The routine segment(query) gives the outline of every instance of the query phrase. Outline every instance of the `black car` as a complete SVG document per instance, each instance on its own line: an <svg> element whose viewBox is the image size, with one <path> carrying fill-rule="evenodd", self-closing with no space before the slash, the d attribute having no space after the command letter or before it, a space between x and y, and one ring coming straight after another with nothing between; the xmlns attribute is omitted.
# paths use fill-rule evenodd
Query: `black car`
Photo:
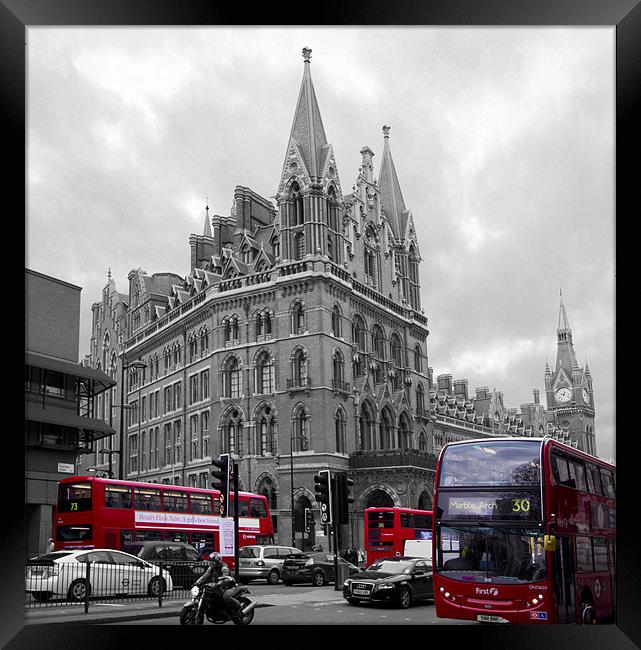
<svg viewBox="0 0 641 650"><path fill-rule="evenodd" d="M311 583L316 586L322 586L336 580L336 575L334 561L334 554L318 552L309 553L291 554L286 557L283 563L281 577L284 584L290 586L296 583ZM358 568L339 557L338 562L340 566L339 570L347 575L351 575L358 572Z"/></svg>
<svg viewBox="0 0 641 650"><path fill-rule="evenodd" d="M406 609L416 600L434 599L433 580L431 563L422 558L400 557L388 557L377 561L358 573L351 576L343 583L343 595L349 604L356 604L360 601L387 601L396 603Z"/></svg>
<svg viewBox="0 0 641 650"><path fill-rule="evenodd" d="M206 571L208 564L200 559L198 550L189 544L180 542L158 541L140 541L126 544L120 549L156 565L161 564L170 574L175 587L190 588L199 577Z"/></svg>

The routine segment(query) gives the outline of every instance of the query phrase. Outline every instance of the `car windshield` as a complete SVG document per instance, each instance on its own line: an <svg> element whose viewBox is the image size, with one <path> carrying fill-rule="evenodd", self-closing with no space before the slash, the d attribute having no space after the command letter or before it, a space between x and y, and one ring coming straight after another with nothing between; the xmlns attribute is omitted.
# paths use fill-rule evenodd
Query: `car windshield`
<svg viewBox="0 0 641 650"><path fill-rule="evenodd" d="M496 528L485 526L445 526L438 531L436 570L441 575L467 582L521 583L544 580L547 575L545 554L542 536L540 530L519 528Z"/></svg>
<svg viewBox="0 0 641 650"><path fill-rule="evenodd" d="M398 574L408 574L411 570L413 562L409 561L396 561L383 559L376 562L368 567L367 566L367 571L375 571L383 573Z"/></svg>
<svg viewBox="0 0 641 650"><path fill-rule="evenodd" d="M245 546L239 549L239 558L260 558L260 547Z"/></svg>

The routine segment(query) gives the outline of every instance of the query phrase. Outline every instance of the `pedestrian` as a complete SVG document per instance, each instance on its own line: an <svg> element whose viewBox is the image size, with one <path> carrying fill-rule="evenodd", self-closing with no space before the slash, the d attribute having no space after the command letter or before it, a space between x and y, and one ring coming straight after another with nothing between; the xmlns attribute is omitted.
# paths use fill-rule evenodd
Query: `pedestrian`
<svg viewBox="0 0 641 650"><path fill-rule="evenodd" d="M363 567L365 563L366 559L365 553L364 552L362 548L359 548L357 552L357 557L358 565L359 567Z"/></svg>
<svg viewBox="0 0 641 650"><path fill-rule="evenodd" d="M49 538L47 544L45 553L50 553L54 551L54 543L53 538Z"/></svg>

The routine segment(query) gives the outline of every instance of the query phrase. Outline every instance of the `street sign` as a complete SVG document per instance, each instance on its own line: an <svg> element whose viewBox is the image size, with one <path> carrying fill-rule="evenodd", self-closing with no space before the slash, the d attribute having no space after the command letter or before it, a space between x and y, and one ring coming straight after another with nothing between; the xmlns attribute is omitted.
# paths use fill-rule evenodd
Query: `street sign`
<svg viewBox="0 0 641 650"><path fill-rule="evenodd" d="M74 474L75 470L75 466L74 464L66 463L59 462L57 471L60 473L65 473Z"/></svg>

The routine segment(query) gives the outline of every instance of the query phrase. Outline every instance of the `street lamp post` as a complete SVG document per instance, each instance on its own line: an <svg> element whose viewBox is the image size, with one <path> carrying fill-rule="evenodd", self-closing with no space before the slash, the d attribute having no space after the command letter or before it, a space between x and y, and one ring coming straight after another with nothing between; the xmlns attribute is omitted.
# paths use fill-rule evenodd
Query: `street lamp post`
<svg viewBox="0 0 641 650"><path fill-rule="evenodd" d="M290 437L290 450L291 454L290 465L290 482L291 504L291 540L292 547L295 547L295 525L294 502L294 482L293 463L294 433L292 433Z"/></svg>
<svg viewBox="0 0 641 650"><path fill-rule="evenodd" d="M134 361L129 364L125 364L123 359L123 362L121 372L121 389L120 410L119 443L120 454L119 471L119 478L121 481L124 477L124 464L125 460L124 447L124 405L125 385L124 387L125 370L131 368L142 369L147 367L147 364L141 361Z"/></svg>

